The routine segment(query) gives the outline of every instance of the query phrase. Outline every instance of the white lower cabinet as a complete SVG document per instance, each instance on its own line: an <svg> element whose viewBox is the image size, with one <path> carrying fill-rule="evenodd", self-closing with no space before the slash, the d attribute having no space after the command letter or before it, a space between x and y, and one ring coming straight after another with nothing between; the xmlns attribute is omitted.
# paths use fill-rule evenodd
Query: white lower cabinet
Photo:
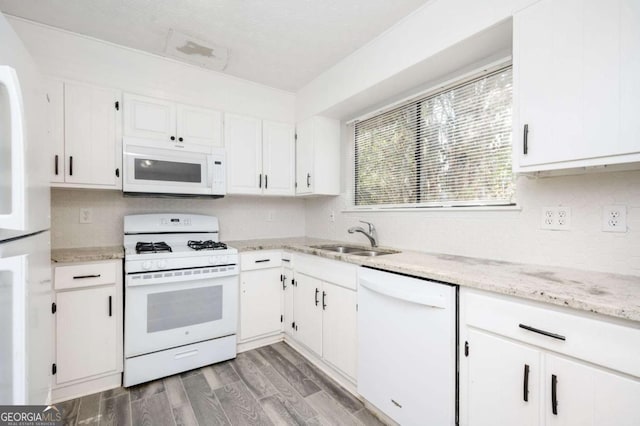
<svg viewBox="0 0 640 426"><path fill-rule="evenodd" d="M321 280L296 271L295 276L294 305L295 333L295 339L304 345L318 355L322 355L323 319L323 314L322 310L319 306L323 284Z"/></svg>
<svg viewBox="0 0 640 426"><path fill-rule="evenodd" d="M295 254L293 260L295 273L293 294L294 316L295 327L292 331L292 338L304 346L354 383L356 382L357 346L357 302L356 281L356 266L348 263L324 259L316 256Z"/></svg>
<svg viewBox="0 0 640 426"><path fill-rule="evenodd" d="M478 425L490 425L497 424L527 426L539 426L539 403L540 351L497 336L476 330L469 330L468 339L472 346L472 352L468 359L469 373L464 387L468 390L467 408L469 424Z"/></svg>
<svg viewBox="0 0 640 426"><path fill-rule="evenodd" d="M122 266L119 260L91 263L66 264L54 267L55 309L55 352L53 401L63 400L120 386L123 358L122 343L123 339L122 290Z"/></svg>
<svg viewBox="0 0 640 426"><path fill-rule="evenodd" d="M241 272L240 277L240 331L239 341L244 342L258 338L281 333L282 329L282 283L280 279L281 275L281 252L276 251L242 253L240 257Z"/></svg>
<svg viewBox="0 0 640 426"><path fill-rule="evenodd" d="M630 426L640 424L640 329L633 326L601 320L561 309L463 288L460 292L460 425L479 426L521 425L572 426Z"/></svg>

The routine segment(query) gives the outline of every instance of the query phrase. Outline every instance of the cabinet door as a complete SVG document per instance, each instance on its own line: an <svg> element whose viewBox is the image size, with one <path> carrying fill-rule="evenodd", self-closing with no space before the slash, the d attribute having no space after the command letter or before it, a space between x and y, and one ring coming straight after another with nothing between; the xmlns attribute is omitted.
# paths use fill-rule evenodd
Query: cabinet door
<svg viewBox="0 0 640 426"><path fill-rule="evenodd" d="M114 285L102 287L60 292L56 296L57 310L56 315L56 362L57 366L56 383L60 384L83 378L116 371L118 367L118 356L117 329L123 325L118 323L116 312L116 290Z"/></svg>
<svg viewBox="0 0 640 426"><path fill-rule="evenodd" d="M322 282L315 278L297 272L295 277L296 283L296 287L294 293L294 312L296 327L295 338L318 355L322 355L322 313L321 302Z"/></svg>
<svg viewBox="0 0 640 426"><path fill-rule="evenodd" d="M115 187L119 181L116 177L116 170L118 162L116 123L117 116L114 102L119 101L119 92L115 90L77 84L65 83L64 96L65 149L66 161L65 182L70 183L102 185Z"/></svg>
<svg viewBox="0 0 640 426"><path fill-rule="evenodd" d="M48 112L48 127L49 139L51 144L50 175L50 182L64 183L65 173L64 128L64 85L62 81L49 78L46 80L47 88Z"/></svg>
<svg viewBox="0 0 640 426"><path fill-rule="evenodd" d="M245 340L268 334L279 333L281 329L280 317L282 312L281 305L282 288L280 278L280 268L270 268L242 272L240 278L241 286L240 313L240 340Z"/></svg>
<svg viewBox="0 0 640 426"><path fill-rule="evenodd" d="M283 302L283 331L292 337L294 334L293 324L295 320L294 313L294 295L295 287L293 286L294 274L292 269L288 268L283 268L284 283L283 284L284 289Z"/></svg>
<svg viewBox="0 0 640 426"><path fill-rule="evenodd" d="M526 425L535 426L539 425L540 362L541 352L505 339L471 329L468 331L469 357L461 357L461 362L468 362L468 377L461 377L461 403L467 406L467 420L460 423L472 426L497 426ZM528 381L525 377L528 365ZM525 402L525 387L528 391Z"/></svg>
<svg viewBox="0 0 640 426"><path fill-rule="evenodd" d="M356 309L357 299L356 292L342 287L324 282L321 302L323 306L322 343L323 356L324 360L331 364L350 377L355 380L357 368L357 313Z"/></svg>
<svg viewBox="0 0 640 426"><path fill-rule="evenodd" d="M169 101L128 94L124 94L124 127L123 132L124 136L156 139L163 142L172 143L171 137L176 137L176 108L174 103Z"/></svg>
<svg viewBox="0 0 640 426"><path fill-rule="evenodd" d="M575 361L548 354L545 360L545 408L546 424L554 426L598 426L602 425L629 426L640 424L640 381L634 380ZM553 409L554 405L553 388L555 386L555 395L556 409L554 414Z"/></svg>
<svg viewBox="0 0 640 426"><path fill-rule="evenodd" d="M529 170L574 167L582 165L576 161L590 160L589 165L617 162L612 157L640 152L640 145L637 141L638 124L633 111L638 111L640 88L636 76L640 69L640 31L637 24L640 8L636 0L616 0L608 2L597 2L585 0L542 0L516 14L514 18L514 82L517 117L514 127L514 150L520 166L537 166ZM525 125L528 126L528 153L524 149Z"/></svg>
<svg viewBox="0 0 640 426"><path fill-rule="evenodd" d="M264 178L264 194L273 195L294 195L295 167L295 147L294 128L291 124L263 121L262 126L262 145L263 153L262 162Z"/></svg>
<svg viewBox="0 0 640 426"><path fill-rule="evenodd" d="M186 105L177 105L177 133L178 141L187 144L191 144L202 145L208 147L220 147L223 145L222 138L222 114L218 111Z"/></svg>
<svg viewBox="0 0 640 426"><path fill-rule="evenodd" d="M261 124L260 120L254 118L230 114L225 114L224 125L224 137L227 156L227 194L260 194L262 190L262 157Z"/></svg>
<svg viewBox="0 0 640 426"><path fill-rule="evenodd" d="M314 124L313 119L309 119L298 124L296 130L296 194L308 194L313 193L313 185L315 177L313 172L314 150Z"/></svg>

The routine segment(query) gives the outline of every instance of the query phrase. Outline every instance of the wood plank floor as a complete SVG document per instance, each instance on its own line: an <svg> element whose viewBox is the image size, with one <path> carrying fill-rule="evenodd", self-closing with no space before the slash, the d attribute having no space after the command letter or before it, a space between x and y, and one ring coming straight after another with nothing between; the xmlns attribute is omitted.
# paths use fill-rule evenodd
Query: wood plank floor
<svg viewBox="0 0 640 426"><path fill-rule="evenodd" d="M198 369L129 388L119 388L56 404L63 409L65 425L169 426L250 425L383 425L362 403L285 343L281 342L276 344L239 354L236 359Z"/></svg>

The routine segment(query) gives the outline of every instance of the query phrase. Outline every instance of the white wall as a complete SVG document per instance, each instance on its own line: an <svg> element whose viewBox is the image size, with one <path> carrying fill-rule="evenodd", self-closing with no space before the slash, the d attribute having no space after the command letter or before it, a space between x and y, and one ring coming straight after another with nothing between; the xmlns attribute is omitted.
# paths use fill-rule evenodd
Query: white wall
<svg viewBox="0 0 640 426"><path fill-rule="evenodd" d="M301 89L297 94L297 104L296 111L298 120L317 114L323 114L337 105L362 96L366 91L374 92L392 84L401 86L405 77L404 72L444 52L449 48L466 40L510 18L514 12L533 2L533 0L431 0L423 6L372 41L330 68ZM468 51L468 55L473 57L473 51ZM429 66L441 66L437 62Z"/></svg>
<svg viewBox="0 0 640 426"><path fill-rule="evenodd" d="M369 243L362 234L347 234L348 227L359 225L359 219L374 222L378 231L380 244L412 250L488 258L534 264L544 264L635 275L640 275L640 171L622 172L605 172L580 175L533 179L525 177L518 178L516 193L519 210L487 211L348 212L342 210L350 207L353 181L353 145L346 135L342 145L343 171L343 188L340 197L309 199L306 203L306 235L365 244ZM568 205L572 212L572 226L570 231L549 231L540 229L542 207ZM601 232L602 206L613 204L627 206L628 233ZM332 210L336 216L335 223L329 220Z"/></svg>
<svg viewBox="0 0 640 426"><path fill-rule="evenodd" d="M220 241L241 239L287 237L304 235L305 206L302 200L287 198L253 197L230 196L214 200L191 199L131 198L124 198L120 191L64 189L52 189L52 248L122 245L123 235L123 215L133 214L171 212L213 215L218 217L220 222ZM91 208L93 216L91 224L79 224L79 208ZM269 221L268 217L271 212L273 220Z"/></svg>
<svg viewBox="0 0 640 426"><path fill-rule="evenodd" d="M260 118L293 123L295 102L294 94L198 67L73 33L18 18L8 17L9 21L41 68L43 73L63 78L115 88L134 93L157 97L237 113L256 116Z"/></svg>

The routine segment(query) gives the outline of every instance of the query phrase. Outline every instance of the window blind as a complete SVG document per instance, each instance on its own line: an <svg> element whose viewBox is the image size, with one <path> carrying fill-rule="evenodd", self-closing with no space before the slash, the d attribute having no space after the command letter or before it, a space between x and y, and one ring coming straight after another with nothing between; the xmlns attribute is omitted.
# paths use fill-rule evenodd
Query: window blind
<svg viewBox="0 0 640 426"><path fill-rule="evenodd" d="M362 121L355 122L355 181L354 206L391 207L481 206L513 204L514 188L511 159L512 87L512 70L509 66L478 78L416 100Z"/></svg>

